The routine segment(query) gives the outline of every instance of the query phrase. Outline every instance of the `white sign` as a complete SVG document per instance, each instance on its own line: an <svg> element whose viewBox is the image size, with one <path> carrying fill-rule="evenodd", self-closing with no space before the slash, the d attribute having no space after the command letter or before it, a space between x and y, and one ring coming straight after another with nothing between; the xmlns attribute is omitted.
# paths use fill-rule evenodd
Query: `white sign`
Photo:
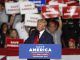
<svg viewBox="0 0 80 60"><path fill-rule="evenodd" d="M21 14L32 13L38 13L38 9L36 8L34 3L27 1L25 2L19 2L20 4L20 8Z"/></svg>
<svg viewBox="0 0 80 60"><path fill-rule="evenodd" d="M42 19L42 16L39 14L26 14L25 17L25 25L28 26L32 26L36 27L37 25L37 21L40 19Z"/></svg>
<svg viewBox="0 0 80 60"><path fill-rule="evenodd" d="M6 13L9 14L15 14L20 12L19 7L19 3L17 2L7 2L5 3Z"/></svg>

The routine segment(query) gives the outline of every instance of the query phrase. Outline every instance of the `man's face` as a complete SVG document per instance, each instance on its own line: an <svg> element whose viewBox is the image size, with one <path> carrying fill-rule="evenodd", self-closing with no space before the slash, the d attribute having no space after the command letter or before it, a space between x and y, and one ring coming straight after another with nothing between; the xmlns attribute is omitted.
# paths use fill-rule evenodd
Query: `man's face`
<svg viewBox="0 0 80 60"><path fill-rule="evenodd" d="M49 27L48 28L51 33L55 32L55 31L57 27L54 23L50 23Z"/></svg>
<svg viewBox="0 0 80 60"><path fill-rule="evenodd" d="M38 30L41 31L45 29L45 24L41 22L38 22L37 27Z"/></svg>

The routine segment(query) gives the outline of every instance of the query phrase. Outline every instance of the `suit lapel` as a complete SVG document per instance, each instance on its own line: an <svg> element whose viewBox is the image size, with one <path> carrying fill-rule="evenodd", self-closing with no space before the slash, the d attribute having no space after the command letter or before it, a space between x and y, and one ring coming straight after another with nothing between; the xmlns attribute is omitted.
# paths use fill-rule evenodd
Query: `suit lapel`
<svg viewBox="0 0 80 60"><path fill-rule="evenodd" d="M45 36L45 30L40 38L40 40L44 40Z"/></svg>

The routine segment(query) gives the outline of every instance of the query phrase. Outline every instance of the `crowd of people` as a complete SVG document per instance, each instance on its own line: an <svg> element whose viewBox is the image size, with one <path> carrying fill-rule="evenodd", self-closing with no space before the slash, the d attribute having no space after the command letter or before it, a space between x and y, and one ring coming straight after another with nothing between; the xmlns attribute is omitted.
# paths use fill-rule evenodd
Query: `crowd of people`
<svg viewBox="0 0 80 60"><path fill-rule="evenodd" d="M7 37L14 39L19 38L19 39L23 39L25 44L39 44L37 43L42 44L60 44L64 49L65 47L72 48L76 48L76 41L75 40L71 38L72 39L68 40L70 39L66 40L66 37L68 37L63 34L67 33L69 33L67 31L64 33L63 28L64 28L63 23L62 19L63 20L61 17L54 19L56 18L44 19L38 20L37 25L37 27L33 27L25 26L24 23L24 15L17 14L7 15L5 11L5 7L4 3L0 3L0 46L1 48L5 48L5 42Z"/></svg>

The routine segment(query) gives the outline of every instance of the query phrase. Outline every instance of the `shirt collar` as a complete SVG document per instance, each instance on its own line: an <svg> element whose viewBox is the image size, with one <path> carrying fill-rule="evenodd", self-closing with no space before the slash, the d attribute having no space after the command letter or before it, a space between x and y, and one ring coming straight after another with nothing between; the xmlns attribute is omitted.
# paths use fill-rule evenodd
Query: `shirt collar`
<svg viewBox="0 0 80 60"><path fill-rule="evenodd" d="M45 30L42 30L39 35L39 39L41 37Z"/></svg>

